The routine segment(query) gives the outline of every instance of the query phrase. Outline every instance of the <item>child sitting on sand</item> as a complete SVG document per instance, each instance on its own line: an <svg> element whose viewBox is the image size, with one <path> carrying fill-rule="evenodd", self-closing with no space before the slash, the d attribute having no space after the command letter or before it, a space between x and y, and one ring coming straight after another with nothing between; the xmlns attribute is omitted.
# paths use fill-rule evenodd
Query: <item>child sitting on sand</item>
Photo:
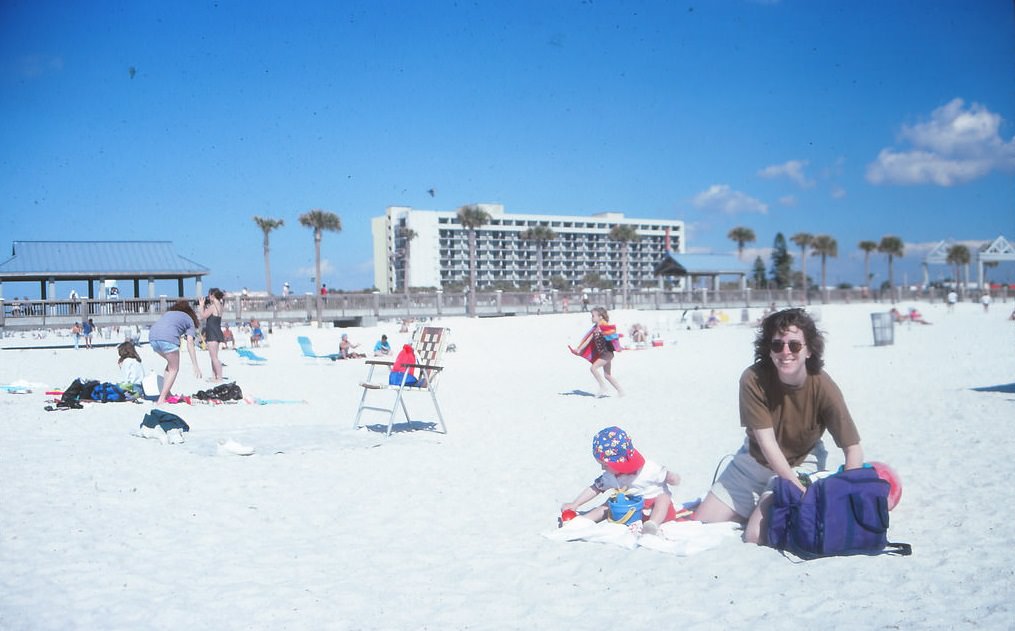
<svg viewBox="0 0 1015 631"><path fill-rule="evenodd" d="M145 395L142 385L144 377L144 371L140 357L134 345L131 341L126 341L118 345L117 349L119 358L118 363L121 373L121 378L119 384L126 390L128 386L139 396Z"/></svg>
<svg viewBox="0 0 1015 631"><path fill-rule="evenodd" d="M636 495L644 498L644 509L650 512L647 519L643 516L642 533L656 534L660 524L676 519L677 514L673 504L669 485L678 485L681 477L665 467L645 458L634 448L631 440L624 430L614 425L599 431L592 441L593 455L604 471L592 484L581 491L574 501L562 505L561 511L576 511L583 505L605 492L617 490L629 495ZM583 514L585 518L599 523L609 514L609 507L606 502Z"/></svg>

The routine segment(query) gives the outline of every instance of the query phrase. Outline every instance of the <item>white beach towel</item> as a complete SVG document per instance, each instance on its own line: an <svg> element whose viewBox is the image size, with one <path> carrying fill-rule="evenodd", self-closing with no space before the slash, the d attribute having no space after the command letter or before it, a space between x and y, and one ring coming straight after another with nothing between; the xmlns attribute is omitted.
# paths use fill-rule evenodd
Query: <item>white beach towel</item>
<svg viewBox="0 0 1015 631"><path fill-rule="evenodd" d="M641 547L678 556L689 556L721 545L723 541L733 538L739 538L739 528L736 524L729 522L707 524L695 521L667 522L661 525L657 535L633 533L626 525L609 522L596 522L580 516L565 523L561 528L542 533L544 537L557 541L582 541L615 545L629 549Z"/></svg>

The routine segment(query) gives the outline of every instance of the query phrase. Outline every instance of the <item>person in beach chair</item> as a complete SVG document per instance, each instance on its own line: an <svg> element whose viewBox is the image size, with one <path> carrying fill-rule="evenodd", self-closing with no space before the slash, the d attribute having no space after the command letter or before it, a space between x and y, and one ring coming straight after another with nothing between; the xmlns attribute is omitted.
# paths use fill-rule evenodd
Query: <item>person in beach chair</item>
<svg viewBox="0 0 1015 631"><path fill-rule="evenodd" d="M414 392L425 392L429 394L437 415L440 432L447 433L437 394L437 390L443 370L442 360L450 335L450 328L420 325L413 334L413 344L406 344L395 360L370 359L365 362L369 368L367 378L359 384L363 390L354 422L354 429L361 426L361 419L364 409L388 413L386 436L390 436L397 410L401 409L406 421L411 427L413 419L405 402L405 395ZM394 392L394 396L390 407L384 407L367 400L369 395L376 392L378 397L382 391ZM388 367L387 371L376 372L377 367Z"/></svg>
<svg viewBox="0 0 1015 631"><path fill-rule="evenodd" d="M754 341L754 363L745 370L739 380L741 425L746 428L746 439L695 512L694 519L704 522L737 522L745 525L744 541L765 545L767 541L767 520L775 478L785 479L804 491L804 486L799 477L825 470L827 453L821 437L827 431L842 450L846 469L863 467L864 456L859 434L838 386L823 370L824 339L810 315L801 308L791 308L766 316Z"/></svg>
<svg viewBox="0 0 1015 631"><path fill-rule="evenodd" d="M627 433L619 427L612 426L598 432L592 442L592 453L604 472L591 485L583 489L574 500L561 506L562 514L568 511L577 512L582 506L604 493L620 491L628 498L635 497L644 499L643 508L618 521L626 523L645 534L657 534L661 523L678 519L669 485L679 485L681 476L665 467L645 458L633 447L633 443ZM610 503L606 502L581 515L597 523L611 516L611 521L619 519L610 515Z"/></svg>

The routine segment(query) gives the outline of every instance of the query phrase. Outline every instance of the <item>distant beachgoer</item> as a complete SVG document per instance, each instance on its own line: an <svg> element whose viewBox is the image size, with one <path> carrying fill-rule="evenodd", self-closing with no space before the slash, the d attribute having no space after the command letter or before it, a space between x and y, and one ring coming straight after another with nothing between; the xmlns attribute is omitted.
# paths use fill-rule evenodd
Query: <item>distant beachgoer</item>
<svg viewBox="0 0 1015 631"><path fill-rule="evenodd" d="M386 356L391 355L392 351L387 336L382 334L381 338L375 345L373 350L374 356Z"/></svg>
<svg viewBox="0 0 1015 631"><path fill-rule="evenodd" d="M910 308L908 318L912 322L928 325L933 324L926 320L925 320L921 312L915 308Z"/></svg>
<svg viewBox="0 0 1015 631"><path fill-rule="evenodd" d="M954 291L950 291L947 295L946 299L949 312L952 312L958 300L958 294Z"/></svg>
<svg viewBox="0 0 1015 631"><path fill-rule="evenodd" d="M149 330L149 342L152 349L167 361L164 381L156 405L165 404L180 369L180 348L181 336L186 336L186 342L196 378L201 379L202 375L197 359L194 342L199 324L197 316L187 300L182 299L173 304L167 311Z"/></svg>
<svg viewBox="0 0 1015 631"><path fill-rule="evenodd" d="M766 523L775 478L782 478L805 490L798 476L824 470L828 456L821 438L827 430L844 453L845 469L861 468L864 458L859 434L838 386L823 370L824 339L812 318L801 308L781 310L764 319L754 342L754 363L742 373L739 390L741 424L746 430L746 438L742 446L716 481L695 513L694 519L707 523L732 521L745 524L744 541L763 544L767 541Z"/></svg>
<svg viewBox="0 0 1015 631"><path fill-rule="evenodd" d="M648 336L646 328L641 323L635 323L632 327L630 331L632 342L637 346L644 346L647 342Z"/></svg>
<svg viewBox="0 0 1015 631"><path fill-rule="evenodd" d="M256 318L251 320L249 324L250 330L250 345L253 347L258 347L264 338L263 332L259 322Z"/></svg>
<svg viewBox="0 0 1015 631"><path fill-rule="evenodd" d="M92 318L87 318L82 324L82 330L86 348L92 348L92 340L96 327Z"/></svg>
<svg viewBox="0 0 1015 631"><path fill-rule="evenodd" d="M229 324L225 324L223 331L223 348L231 348L235 349L235 340L233 332L230 327Z"/></svg>
<svg viewBox="0 0 1015 631"><path fill-rule="evenodd" d="M984 293L981 297L980 302L983 307L984 313L989 312L989 308L992 301L992 299L989 293Z"/></svg>
<svg viewBox="0 0 1015 631"><path fill-rule="evenodd" d="M339 347L339 352L343 359L352 359L365 357L365 354L353 351L360 345L357 343L352 343L348 338L348 334L342 334Z"/></svg>
<svg viewBox="0 0 1015 631"><path fill-rule="evenodd" d="M206 298L202 296L199 300L199 318L205 320L205 342L208 349L212 368L212 381L223 381L222 364L218 355L220 346L225 340L224 334L221 328L222 320L224 292L217 288L212 288Z"/></svg>
<svg viewBox="0 0 1015 631"><path fill-rule="evenodd" d="M568 347L573 354L582 355L588 346L592 345L592 363L590 370L598 385L597 397L607 396L606 380L615 388L619 396L623 396L623 391L619 383L612 375L612 361L614 357L614 352L619 346L615 325L610 325L608 311L603 307L594 307L591 311L591 319L594 325L592 330L583 339L576 348Z"/></svg>
<svg viewBox="0 0 1015 631"><path fill-rule="evenodd" d="M79 344L82 333L82 328L81 323L75 322L71 329L71 334L74 339L74 346L75 350L79 349Z"/></svg>

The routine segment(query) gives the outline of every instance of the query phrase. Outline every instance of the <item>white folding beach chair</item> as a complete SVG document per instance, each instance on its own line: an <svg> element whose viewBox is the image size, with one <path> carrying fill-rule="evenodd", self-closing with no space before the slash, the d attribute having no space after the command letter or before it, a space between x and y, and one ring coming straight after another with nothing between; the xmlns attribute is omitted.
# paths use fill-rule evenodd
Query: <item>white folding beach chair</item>
<svg viewBox="0 0 1015 631"><path fill-rule="evenodd" d="M364 409L388 413L386 435L390 436L397 410L401 409L407 423L411 429L413 421L421 423L421 419L412 417L405 402L405 395L415 393L428 393L435 409L441 433L446 433L446 428L437 396L437 390L443 369L441 363L450 335L450 329L444 327L422 326L417 328L413 335L413 348L417 363L406 365L415 369L417 385L407 385L408 371L403 372L398 384L389 383L390 370L395 360L369 359L364 362L369 366L367 378L359 384L363 389L354 423L354 429L362 426L361 419ZM388 396L391 403L390 407L380 406L380 396ZM368 400L368 396L378 400L378 405Z"/></svg>

